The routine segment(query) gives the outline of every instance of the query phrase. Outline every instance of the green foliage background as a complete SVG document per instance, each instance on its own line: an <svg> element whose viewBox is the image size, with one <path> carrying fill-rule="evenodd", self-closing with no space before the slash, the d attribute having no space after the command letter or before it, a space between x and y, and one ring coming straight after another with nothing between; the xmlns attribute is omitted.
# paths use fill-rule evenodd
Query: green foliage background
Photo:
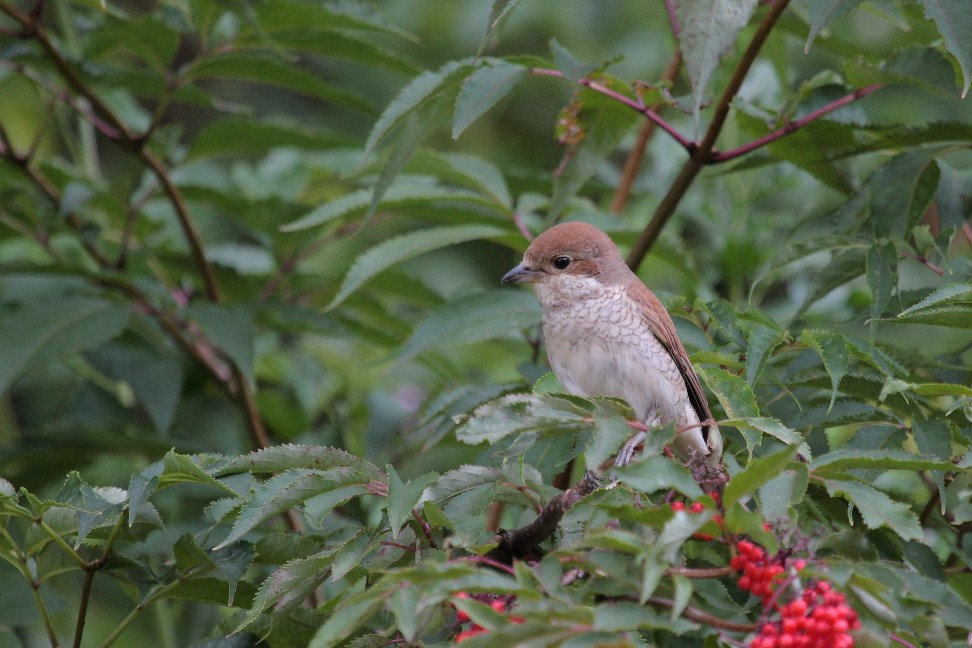
<svg viewBox="0 0 972 648"><path fill-rule="evenodd" d="M503 501L503 527L520 527L554 494L550 480L575 456L592 467L612 455L628 434L622 404L566 397L547 374L533 296L497 285L534 235L559 219L583 219L608 230L674 315L727 436L726 529L811 556L811 573L835 581L863 617L858 645L962 645L972 620L970 467L972 463L972 111L969 106L972 18L967 0L736 2L735 27L724 0L672 2L680 29L683 67L672 83L660 81L677 46L663 2L302 1L0 2L0 556L0 646L81 645L244 646L264 636L272 646L448 644L457 630L447 601L456 590L516 594L523 625L469 605L491 640L549 645L728 645L747 636L691 620L691 610L752 624L760 613L729 579L688 580L665 569L726 565L726 547L691 538L698 531L718 535L715 505L662 452L664 434L618 480L572 509L540 563L497 574L466 561L489 550L486 508ZM622 103L652 105L688 146L658 131L633 182L621 175L645 118ZM672 490L707 503L703 515L674 514L665 504ZM763 24L772 29L749 69L743 63ZM565 586L561 576L575 566L591 578ZM735 97L722 95L739 71L747 73ZM716 133L711 125L724 105L728 118ZM672 193L688 169L684 195ZM648 251L642 232L659 233Z"/></svg>

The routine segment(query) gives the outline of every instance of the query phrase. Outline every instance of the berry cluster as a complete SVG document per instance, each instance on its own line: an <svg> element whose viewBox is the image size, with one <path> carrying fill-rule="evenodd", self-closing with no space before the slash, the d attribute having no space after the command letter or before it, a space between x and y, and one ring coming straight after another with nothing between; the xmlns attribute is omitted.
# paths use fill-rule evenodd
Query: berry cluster
<svg viewBox="0 0 972 648"><path fill-rule="evenodd" d="M670 504L671 511L682 511L687 510L692 513L701 513L704 509L704 505L700 502L693 502L688 509L683 501L675 501Z"/></svg>
<svg viewBox="0 0 972 648"><path fill-rule="evenodd" d="M832 590L827 582L818 582L806 589L802 596L793 600L781 608L781 621L765 624L751 643L751 648L853 648L854 640L849 632L860 627L856 612L847 605L843 595Z"/></svg>
<svg viewBox="0 0 972 648"><path fill-rule="evenodd" d="M489 594L483 595L472 596L465 592L458 592L454 597L458 599L475 599L480 602L488 604L493 610L499 613L507 612L510 603L515 599L512 597L504 598ZM459 632L455 638L455 643L458 643L482 633L488 632L487 629L473 622L470 627ZM469 615L461 610L457 610L457 619L460 625L471 621ZM524 623L523 617L510 616L508 620L512 623Z"/></svg>
<svg viewBox="0 0 972 648"><path fill-rule="evenodd" d="M784 571L784 566L779 562L771 560L763 549L746 540L737 543L738 554L731 559L730 566L742 574L738 580L738 585L741 589L761 598L765 606L771 599ZM797 564L798 570L804 566Z"/></svg>

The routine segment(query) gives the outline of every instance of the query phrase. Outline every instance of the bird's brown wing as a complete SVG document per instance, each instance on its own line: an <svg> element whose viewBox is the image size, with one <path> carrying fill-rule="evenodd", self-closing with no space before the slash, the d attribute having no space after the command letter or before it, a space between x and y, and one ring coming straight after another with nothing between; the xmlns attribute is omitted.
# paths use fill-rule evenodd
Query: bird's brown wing
<svg viewBox="0 0 972 648"><path fill-rule="evenodd" d="M652 292L635 278L626 287L627 294L638 306L644 321L655 336L672 356L687 388L689 399L701 422L712 419L707 399L685 349L677 335L674 324L666 309ZM701 429L704 439L708 440L709 425L704 425Z"/></svg>

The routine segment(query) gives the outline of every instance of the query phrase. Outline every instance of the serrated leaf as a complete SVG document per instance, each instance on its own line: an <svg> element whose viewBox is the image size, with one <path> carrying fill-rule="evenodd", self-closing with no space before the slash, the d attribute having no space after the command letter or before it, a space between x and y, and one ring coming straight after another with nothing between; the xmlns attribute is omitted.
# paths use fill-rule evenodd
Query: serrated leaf
<svg viewBox="0 0 972 648"><path fill-rule="evenodd" d="M817 35L833 21L859 5L862 0L806 0L810 25L810 31L805 44L805 53L809 51L810 46Z"/></svg>
<svg viewBox="0 0 972 648"><path fill-rule="evenodd" d="M693 109L697 119L710 78L722 58L732 47L739 33L747 24L757 4L755 0L675 0L675 8L679 26L679 44L691 89Z"/></svg>
<svg viewBox="0 0 972 648"><path fill-rule="evenodd" d="M972 305L957 304L955 305L927 308L883 321L902 324L922 324L964 329L972 329Z"/></svg>
<svg viewBox="0 0 972 648"><path fill-rule="evenodd" d="M968 37L972 30L972 4L964 0L920 0L925 10L925 16L935 22L939 32L944 38L946 47L958 62L962 71L963 87L961 97L966 98L972 79L972 43Z"/></svg>
<svg viewBox="0 0 972 648"><path fill-rule="evenodd" d="M6 391L15 380L29 369L42 367L54 360L96 347L120 334L129 321L130 309L126 304L105 300L70 297L47 300L41 298L24 303L17 311L5 313L0 323L0 375L0 394Z"/></svg>
<svg viewBox="0 0 972 648"><path fill-rule="evenodd" d="M502 173L494 163L477 156L460 153L436 153L424 151L416 155L413 162L413 168L420 172L432 174L444 183L460 185L489 196L498 208L508 214L512 209L512 200L509 189Z"/></svg>
<svg viewBox="0 0 972 648"><path fill-rule="evenodd" d="M777 419L765 417L747 417L739 419L731 419L720 424L738 428L749 427L771 436L788 445L802 444L799 449L800 454L807 458L811 456L809 447L804 444L803 437L795 430L786 426Z"/></svg>
<svg viewBox="0 0 972 648"><path fill-rule="evenodd" d="M565 48L558 43L556 39L549 40L549 46L553 55L555 63L566 79L573 82L577 82L592 72L596 68L584 64Z"/></svg>
<svg viewBox="0 0 972 648"><path fill-rule="evenodd" d="M480 194L471 191L425 184L397 184L389 188L381 198L380 205L388 208L410 206L423 206L436 207L440 205L459 204L480 205L490 207L496 207L492 201ZM281 232L294 232L306 229L348 216L363 213L372 204L375 193L370 189L351 193L321 205L305 215L280 227Z"/></svg>
<svg viewBox="0 0 972 648"><path fill-rule="evenodd" d="M921 310L947 303L960 302L964 302L972 304L972 281L962 281L941 286L917 303L901 312L898 317L906 316Z"/></svg>
<svg viewBox="0 0 972 648"><path fill-rule="evenodd" d="M459 225L434 227L401 235L374 246L356 258L348 272L337 294L327 306L327 310L333 309L378 273L406 260L427 252L464 242L480 239L486 239L504 234L506 230L490 225Z"/></svg>
<svg viewBox="0 0 972 648"><path fill-rule="evenodd" d="M369 588L352 595L341 602L318 629L307 648L330 648L337 645L351 634L366 620L379 610L390 593L376 588Z"/></svg>
<svg viewBox="0 0 972 648"><path fill-rule="evenodd" d="M431 98L467 74L473 63L474 59L464 59L449 62L434 72L426 71L411 80L397 95L378 118L365 144L365 156L369 155L392 129L399 125L406 116L419 108Z"/></svg>
<svg viewBox="0 0 972 648"><path fill-rule="evenodd" d="M465 465L444 474L427 487L420 501L427 501L442 502L485 485L492 485L504 477L498 469L477 466Z"/></svg>
<svg viewBox="0 0 972 648"><path fill-rule="evenodd" d="M237 628L237 632L242 630L258 618L260 614L271 607L277 612L284 612L304 601L311 592L319 586L329 572L334 559L341 547L328 548L308 557L288 561L279 567L261 583L251 608Z"/></svg>
<svg viewBox="0 0 972 648"><path fill-rule="evenodd" d="M540 308L535 298L527 292L502 289L483 293L446 303L417 326L401 350L400 361L407 360L431 350L440 351L444 349L496 338L505 338L511 335L519 335L523 329L538 323L540 318Z"/></svg>
<svg viewBox="0 0 972 648"><path fill-rule="evenodd" d="M839 450L822 455L808 465L811 471L825 470L830 471L840 471L852 469L909 470L953 470L957 467L948 460L917 455L900 450Z"/></svg>
<svg viewBox="0 0 972 648"><path fill-rule="evenodd" d="M835 403L840 383L848 369L850 356L846 340L842 334L812 329L806 329L801 333L800 341L817 351L831 380L832 391L830 403L831 409Z"/></svg>
<svg viewBox="0 0 972 648"><path fill-rule="evenodd" d="M858 248L850 248L836 253L831 257L830 263L815 274L811 288L797 314L802 315L809 307L836 288L845 284L864 274L866 265L865 259L866 253L864 249Z"/></svg>
<svg viewBox="0 0 972 648"><path fill-rule="evenodd" d="M526 75L527 68L499 59L488 58L483 60L478 68L463 81L456 99L451 138L456 139L475 121L511 92Z"/></svg>
<svg viewBox="0 0 972 648"><path fill-rule="evenodd" d="M697 368L698 373L703 379L707 387L715 394L728 417L735 419L742 419L760 416L753 391L747 382L740 377L720 368Z"/></svg>
<svg viewBox="0 0 972 648"><path fill-rule="evenodd" d="M130 480L128 491L129 495L128 523L129 527L133 526L136 518L158 487L160 477L164 470L164 463L160 461L147 467L140 472L133 474Z"/></svg>
<svg viewBox="0 0 972 648"><path fill-rule="evenodd" d="M873 529L887 527L904 539L925 542L923 532L917 517L908 506L894 501L889 496L867 484L848 480L826 479L822 481L831 497L842 496L854 505L859 511L867 527Z"/></svg>
<svg viewBox="0 0 972 648"><path fill-rule="evenodd" d="M784 338L783 334L777 327L770 327L759 323L751 329L748 339L746 358L746 381L751 387L755 385L761 372L768 362L774 349L782 343Z"/></svg>
<svg viewBox="0 0 972 648"><path fill-rule="evenodd" d="M385 469L388 476L388 489L387 512L393 539L397 539L399 532L411 515L411 510L417 506L428 484L438 477L435 473L429 473L410 481L406 484L402 482L394 468L390 465Z"/></svg>
<svg viewBox="0 0 972 648"><path fill-rule="evenodd" d="M243 456L235 457L219 465L213 472L214 476L222 476L251 470L254 474L277 473L303 469L318 470L328 470L334 468L345 467L353 469L372 480L383 481L385 477L376 466L342 449L326 446L319 446L292 444L285 444L255 451Z"/></svg>
<svg viewBox="0 0 972 648"><path fill-rule="evenodd" d="M219 549L229 545L269 518L281 513L311 498L325 494L334 494L341 502L366 493L369 480L356 470L344 467L339 467L326 470L291 470L276 476L261 485L241 509L230 533L225 540L215 548Z"/></svg>
<svg viewBox="0 0 972 648"><path fill-rule="evenodd" d="M490 38L502 19L519 4L520 0L493 0L485 31L477 51L477 55L481 54L487 46Z"/></svg>
<svg viewBox="0 0 972 648"><path fill-rule="evenodd" d="M212 486L230 494L236 496L235 492L226 485L216 479L201 467L197 462L197 458L170 451L163 457L162 464L164 469L159 476L159 489L178 484L187 483Z"/></svg>
<svg viewBox="0 0 972 648"><path fill-rule="evenodd" d="M866 260L866 271L867 281L872 293L871 316L872 331L890 301L893 291L897 284L898 273L897 262L897 252L893 243L887 242L882 244L877 243L868 249Z"/></svg>
<svg viewBox="0 0 972 648"><path fill-rule="evenodd" d="M953 97L957 90L953 65L942 52L933 47L904 47L897 51L887 60L876 66L859 59L851 60L845 67L845 74L850 83L861 86L877 83L890 84L904 84Z"/></svg>
<svg viewBox="0 0 972 648"><path fill-rule="evenodd" d="M744 470L732 477L725 490L722 497L724 508L729 509L734 504L755 491L774 478L781 474L783 468L789 463L798 448L794 445L766 457L752 459L747 465Z"/></svg>
<svg viewBox="0 0 972 648"><path fill-rule="evenodd" d="M789 519L789 507L801 501L807 488L809 475L805 467L800 466L794 470L786 470L766 482L759 490L760 510L767 521Z"/></svg>
<svg viewBox="0 0 972 648"><path fill-rule="evenodd" d="M591 415L573 399L562 394L513 393L477 407L455 432L459 441L472 445L486 442L493 444L508 436L519 432L548 430L565 433L592 426Z"/></svg>
<svg viewBox="0 0 972 648"><path fill-rule="evenodd" d="M633 462L627 465L617 468L614 473L620 481L641 492L650 493L664 489L674 489L688 497L694 499L703 496L703 492L686 468L664 456L651 456Z"/></svg>

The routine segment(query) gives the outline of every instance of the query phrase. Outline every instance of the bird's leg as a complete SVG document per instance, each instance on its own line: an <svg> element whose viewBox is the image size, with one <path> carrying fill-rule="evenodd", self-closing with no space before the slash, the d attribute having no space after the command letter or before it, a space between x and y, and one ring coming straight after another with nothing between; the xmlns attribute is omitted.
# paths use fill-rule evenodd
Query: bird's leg
<svg viewBox="0 0 972 648"><path fill-rule="evenodd" d="M620 467L630 463L639 445L644 441L647 436L647 432L643 430L637 432L623 444L615 460L615 466ZM645 422L646 428L656 428L661 426L661 419L657 408L649 410Z"/></svg>

